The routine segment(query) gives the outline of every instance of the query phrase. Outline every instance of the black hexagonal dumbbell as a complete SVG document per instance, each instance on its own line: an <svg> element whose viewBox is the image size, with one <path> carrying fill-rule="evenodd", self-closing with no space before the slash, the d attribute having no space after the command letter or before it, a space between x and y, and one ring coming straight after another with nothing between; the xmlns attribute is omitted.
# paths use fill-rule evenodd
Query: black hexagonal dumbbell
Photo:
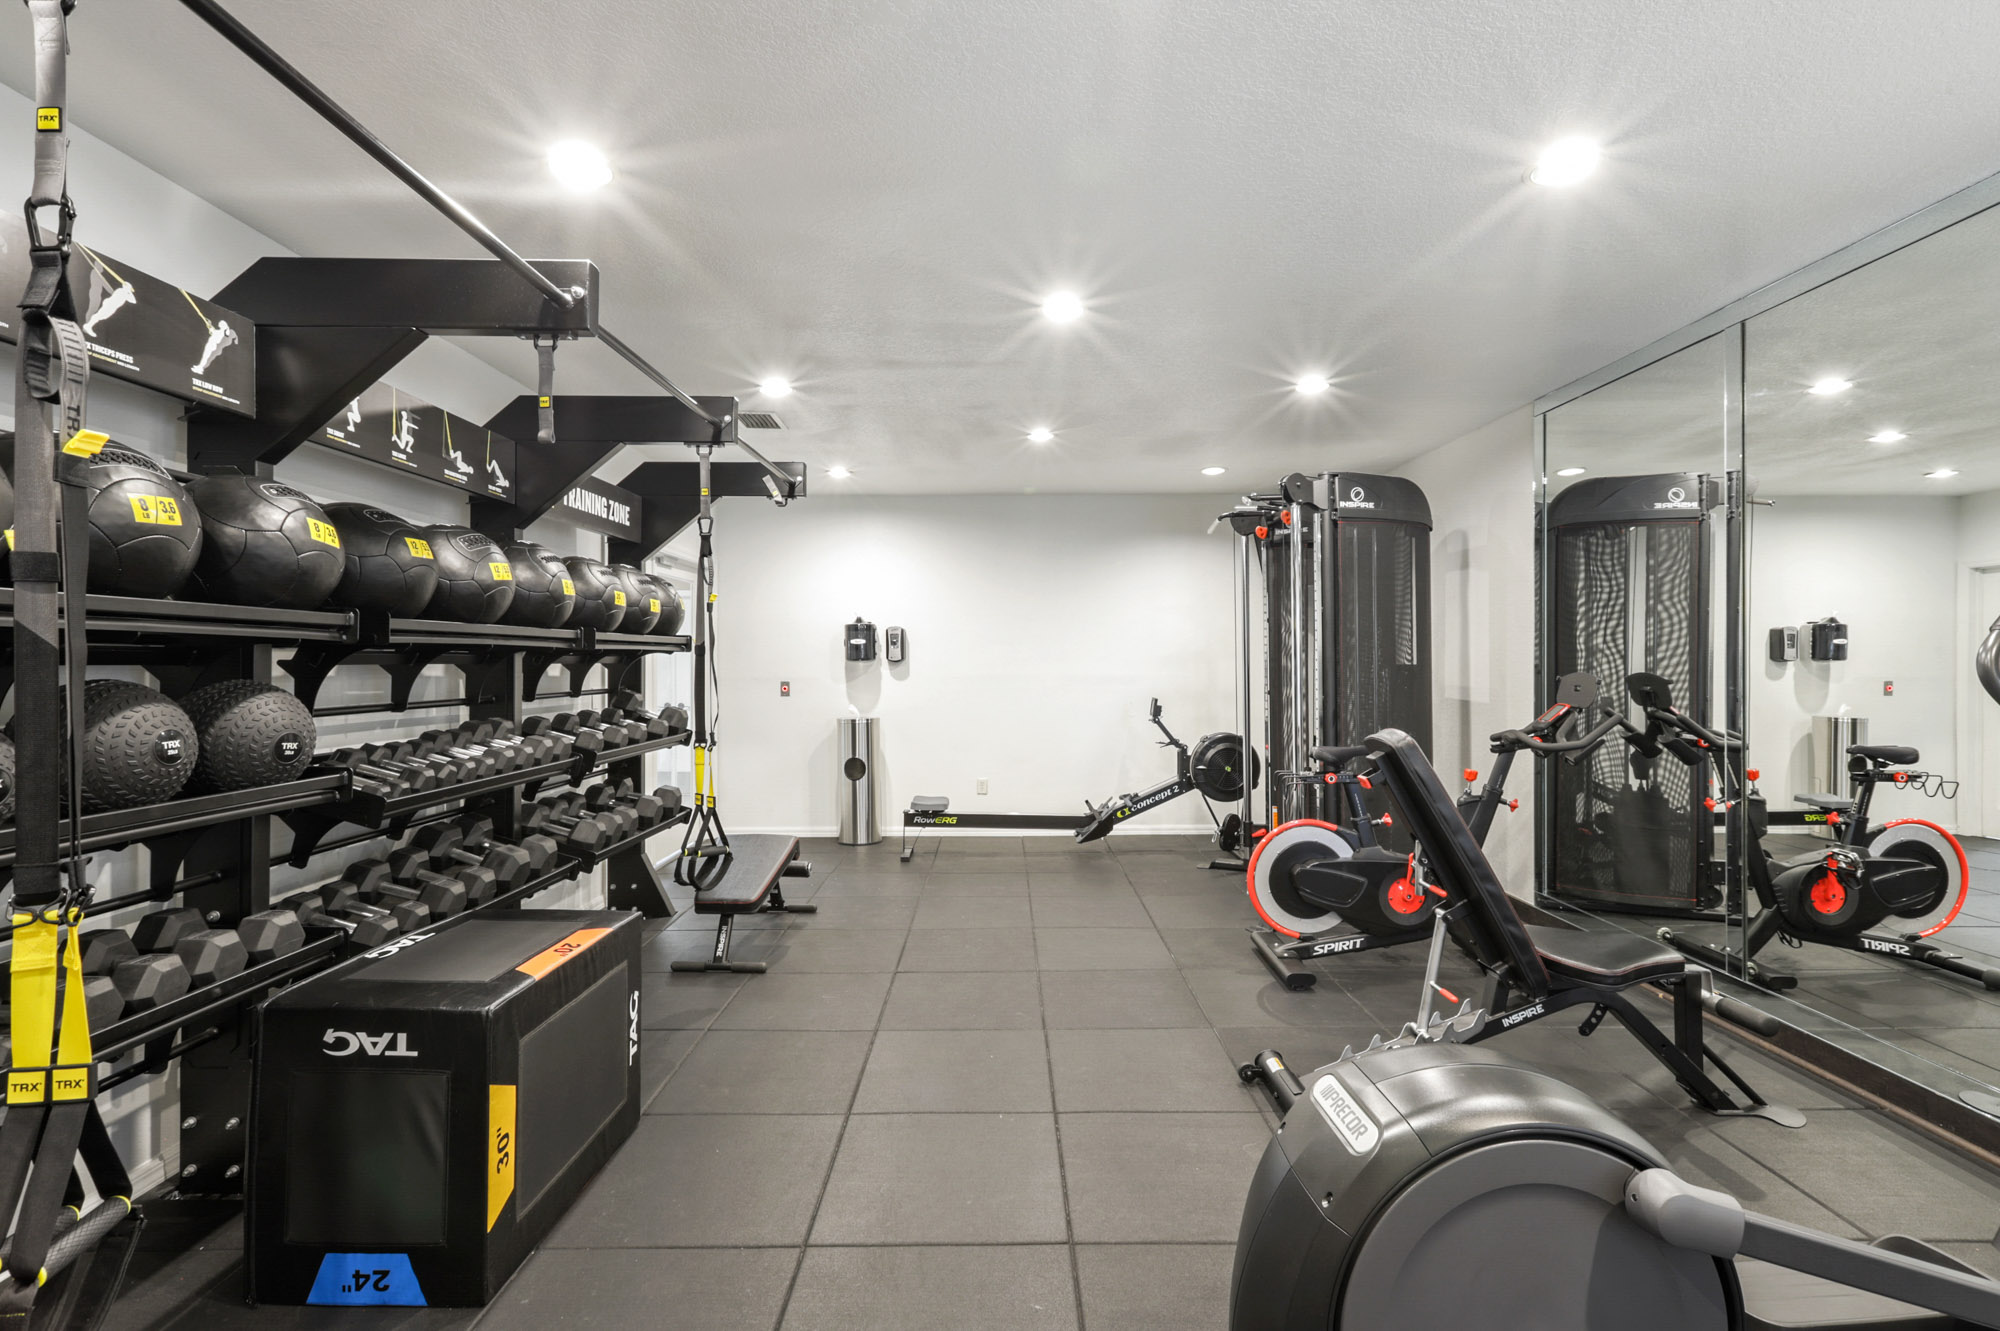
<svg viewBox="0 0 2000 1331"><path fill-rule="evenodd" d="M620 689L610 697L609 706L623 712L628 720L637 719L648 723L649 733L656 737L685 733L689 728L688 714L683 708L669 704L654 712L648 710L640 693L630 689Z"/></svg>
<svg viewBox="0 0 2000 1331"><path fill-rule="evenodd" d="M356 748L345 748L315 758L316 765L350 771L357 787L389 799L435 786L435 775L393 768L371 761L371 756Z"/></svg>
<svg viewBox="0 0 2000 1331"><path fill-rule="evenodd" d="M615 814L583 811L573 814L564 811L565 806L559 801L531 805L525 814L524 824L532 830L554 836L562 846L574 852L593 854L619 839L620 823Z"/></svg>
<svg viewBox="0 0 2000 1331"><path fill-rule="evenodd" d="M236 931L229 929L205 929L186 934L177 941L174 952L187 967L193 987L197 988L229 979L241 973L248 965L247 950Z"/></svg>
<svg viewBox="0 0 2000 1331"><path fill-rule="evenodd" d="M282 904L285 911L296 915L301 924L316 927L336 927L346 931L351 943L363 950L381 946L399 935L403 930L387 912L364 906L355 897L350 908L330 912L317 892L308 892L288 899Z"/></svg>
<svg viewBox="0 0 2000 1331"><path fill-rule="evenodd" d="M424 903L393 897L385 898L378 903L365 902L353 882L343 880L320 885L319 894L328 911L337 916L365 919L371 915L386 916L396 933L408 933L427 926L433 921L428 908Z"/></svg>
<svg viewBox="0 0 2000 1331"><path fill-rule="evenodd" d="M428 854L433 866L441 871L461 875L486 875L493 890L505 892L527 880L532 871L532 856L522 847L492 843L490 820L484 820L487 831L481 850L475 851L465 846L465 827L459 823L443 822L428 824L418 830L410 843L411 849Z"/></svg>
<svg viewBox="0 0 2000 1331"><path fill-rule="evenodd" d="M363 902L393 911L398 904L420 904L427 913L427 921L446 918L463 912L471 897L463 883L429 871L427 858L420 854L398 850L390 853L397 860L368 859L350 863L343 873L343 882L353 885Z"/></svg>
<svg viewBox="0 0 2000 1331"><path fill-rule="evenodd" d="M304 926L295 912L283 909L274 909L243 917L238 923L237 932L245 948L250 964L259 965L293 954L303 948L306 940Z"/></svg>
<svg viewBox="0 0 2000 1331"><path fill-rule="evenodd" d="M81 964L86 975L109 977L120 962L138 957L139 952L130 935L121 929L107 928L84 935L82 942Z"/></svg>
<svg viewBox="0 0 2000 1331"><path fill-rule="evenodd" d="M164 953L174 951L179 941L186 935L208 929L208 924L201 912L188 907L155 911L140 918L133 931L133 941L138 951L145 953Z"/></svg>
<svg viewBox="0 0 2000 1331"><path fill-rule="evenodd" d="M493 819L481 816L464 816L456 822L462 833L461 851L485 856L498 852L523 859L526 866L525 879L540 876L551 868L560 853L560 847L554 837L530 830L517 835L512 842L504 842L495 838Z"/></svg>
<svg viewBox="0 0 2000 1331"><path fill-rule="evenodd" d="M137 955L117 963L110 976L127 1012L143 1012L161 1007L185 995L192 986L192 979L185 963L180 956L169 952Z"/></svg>
<svg viewBox="0 0 2000 1331"><path fill-rule="evenodd" d="M429 887L433 894L438 890L433 881L439 879L458 883L464 891L464 903L458 908L482 904L493 896L499 885L499 874L478 861L476 856L470 864L438 857L426 846L409 844L390 851L386 860L396 881L411 888ZM427 896L423 898L432 906L434 916L458 913L447 904L440 910L440 903Z"/></svg>

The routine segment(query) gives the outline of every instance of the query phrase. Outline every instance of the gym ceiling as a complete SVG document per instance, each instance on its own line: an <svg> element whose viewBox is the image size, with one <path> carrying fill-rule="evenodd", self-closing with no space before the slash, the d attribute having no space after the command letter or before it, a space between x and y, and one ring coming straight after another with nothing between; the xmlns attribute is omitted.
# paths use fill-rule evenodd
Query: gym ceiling
<svg viewBox="0 0 2000 1331"><path fill-rule="evenodd" d="M1458 0L1231 4L746 0L338 0L237 0L239 16L529 256L594 258L605 271L605 321L696 392L735 392L786 422L779 454L854 472L817 492L1221 491L1301 467L1393 467L1988 173L2000 159L2000 87L1969 24L1988 0L1779 0L1751 7L1725 0ZM175 4L92 0L74 23L73 121L289 247L306 254L471 255L468 243ZM1538 148L1568 132L1604 140L1605 165L1584 185L1557 192L1523 181ZM561 194L543 168L545 146L567 136L601 144L619 176L593 196ZM600 348L565 357L563 391L638 391L646 386ZM1036 313L1042 295L1066 287L1085 297L1085 316L1058 328ZM532 356L495 339L470 349L531 383ZM29 86L26 42L0 45L0 80ZM779 402L755 397L756 381L778 373L798 386ZM1335 386L1309 399L1291 381L1317 371ZM91 181L73 182L88 219Z"/></svg>

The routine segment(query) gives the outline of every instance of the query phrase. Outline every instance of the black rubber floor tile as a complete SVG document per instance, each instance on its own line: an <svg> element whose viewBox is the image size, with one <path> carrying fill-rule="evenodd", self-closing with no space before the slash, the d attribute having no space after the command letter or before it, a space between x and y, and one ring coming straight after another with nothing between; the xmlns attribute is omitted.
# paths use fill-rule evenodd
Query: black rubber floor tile
<svg viewBox="0 0 2000 1331"><path fill-rule="evenodd" d="M838 1116L731 1115L707 1116L645 1115L632 1136L572 1207L543 1246L550 1248L632 1248L796 1245L804 1242L819 1184L834 1150L842 1121Z"/></svg>
<svg viewBox="0 0 2000 1331"><path fill-rule="evenodd" d="M912 929L898 967L903 972L1033 971L1037 966L1033 931L1027 928L993 929Z"/></svg>
<svg viewBox="0 0 2000 1331"><path fill-rule="evenodd" d="M815 902L827 910L832 910L832 903L851 898L915 899L923 892L923 879L920 871L914 865L900 871L842 873L829 880L815 897Z"/></svg>
<svg viewBox="0 0 2000 1331"><path fill-rule="evenodd" d="M1214 1031L1207 1026L1181 1030L1055 1030L1048 1033L1050 1063L1056 1088L1056 1107L1062 1112L1123 1110L1154 1112L1255 1112L1257 1105L1251 1090L1242 1083Z"/></svg>
<svg viewBox="0 0 2000 1331"><path fill-rule="evenodd" d="M1041 1001L1036 972L1028 971L977 972L904 972L897 974L880 1021L882 1030L953 1030L1032 1029L1042 1026Z"/></svg>
<svg viewBox="0 0 2000 1331"><path fill-rule="evenodd" d="M1162 892L1144 894L1143 901L1153 924L1160 929L1236 928L1240 930L1254 923L1254 914L1245 893L1230 886L1211 886L1203 890L1170 893Z"/></svg>
<svg viewBox="0 0 2000 1331"><path fill-rule="evenodd" d="M777 942L770 953L771 972L789 974L824 973L894 972L902 953L905 929L819 929L788 930Z"/></svg>
<svg viewBox="0 0 2000 1331"><path fill-rule="evenodd" d="M1261 1115L1247 1109L1239 1113L1085 1113L1060 1115L1060 1134L1075 1242L1234 1243L1249 1182L1270 1135Z"/></svg>
<svg viewBox="0 0 2000 1331"><path fill-rule="evenodd" d="M806 1252L783 1324L784 1331L972 1331L1076 1331L1077 1318L1069 1250L1061 1246L1011 1246L1007 1247L944 1247L810 1248Z"/></svg>
<svg viewBox="0 0 2000 1331"><path fill-rule="evenodd" d="M642 944L640 955L642 970L654 973L669 972L676 961L704 960L713 954L715 940L712 916L708 928L668 929ZM769 961L775 952L785 928L777 927L758 930L734 929L731 944L731 959L745 961Z"/></svg>
<svg viewBox="0 0 2000 1331"><path fill-rule="evenodd" d="M1185 969L1224 970L1245 974L1269 976L1270 972L1255 951L1246 928L1240 926L1188 929L1161 928L1157 931L1178 965Z"/></svg>
<svg viewBox="0 0 2000 1331"><path fill-rule="evenodd" d="M997 877L1002 876L1026 876L1025 861L1021 855L960 855L942 854L932 862L926 873L932 879L965 876Z"/></svg>
<svg viewBox="0 0 2000 1331"><path fill-rule="evenodd" d="M900 934L910 928L919 904L916 894L906 896L871 896L849 895L831 897L817 902L820 908L815 915L792 917L794 929L802 933L846 929L880 930Z"/></svg>
<svg viewBox="0 0 2000 1331"><path fill-rule="evenodd" d="M730 973L679 973L658 972L643 974L641 982L642 1004L642 1026L648 1029L705 1029L730 1001L748 977Z"/></svg>
<svg viewBox="0 0 2000 1331"><path fill-rule="evenodd" d="M811 1235L813 1244L969 1244L1062 1242L1067 1238L1053 1116L1045 1114L953 1114L859 1114L850 1119Z"/></svg>
<svg viewBox="0 0 2000 1331"><path fill-rule="evenodd" d="M1025 872L981 870L976 872L937 873L926 875L922 892L924 899L955 896L1025 896L1029 887Z"/></svg>
<svg viewBox="0 0 2000 1331"><path fill-rule="evenodd" d="M1041 974L1042 1008L1045 1024L1051 1029L1189 1028L1203 1024L1205 1018L1178 970L1134 970L1130 971L1046 971Z"/></svg>
<svg viewBox="0 0 2000 1331"><path fill-rule="evenodd" d="M1340 987L1323 982L1306 991L1290 991L1260 964L1255 972L1185 968L1182 972L1209 1022L1216 1026L1291 1026L1328 1027L1359 1035L1362 1044L1377 1030L1392 1036L1394 1031L1383 1031L1383 1021Z"/></svg>
<svg viewBox="0 0 2000 1331"><path fill-rule="evenodd" d="M1075 1252L1086 1327L1091 1331L1217 1331L1230 1323L1228 1306L1235 1249L1233 1245L1080 1245Z"/></svg>
<svg viewBox="0 0 2000 1331"><path fill-rule="evenodd" d="M1349 1047L1360 1048L1366 1045L1366 1035L1357 1043L1345 1032L1327 1028L1255 1026L1217 1028L1216 1032L1231 1067L1240 1067L1267 1049L1274 1049L1282 1055L1288 1067L1304 1082L1315 1069L1335 1061Z"/></svg>
<svg viewBox="0 0 2000 1331"><path fill-rule="evenodd" d="M1047 1113L1052 1109L1048 1055L1041 1030L881 1031L876 1035L853 1107L853 1113Z"/></svg>
<svg viewBox="0 0 2000 1331"><path fill-rule="evenodd" d="M1038 967L1043 970L1121 970L1171 968L1175 963L1155 930L1150 928L1038 928L1034 932Z"/></svg>
<svg viewBox="0 0 2000 1331"><path fill-rule="evenodd" d="M1010 895L975 895L971 894L927 895L919 904L913 924L918 929L1025 928L1032 924L1028 898L1024 892Z"/></svg>
<svg viewBox="0 0 2000 1331"><path fill-rule="evenodd" d="M1724 1191L1750 1210L1847 1238L1872 1238L1748 1154L1722 1138L1714 1129L1721 1120L1705 1114L1674 1109L1652 1109L1620 1114L1623 1120L1663 1154L1671 1168L1696 1185ZM1771 1124L1771 1132L1789 1131Z"/></svg>
<svg viewBox="0 0 2000 1331"><path fill-rule="evenodd" d="M640 1057L641 1073L641 1106L649 1105L688 1053L701 1038L701 1031L684 1029L649 1030L642 1036Z"/></svg>
<svg viewBox="0 0 2000 1331"><path fill-rule="evenodd" d="M1114 863L1107 861L1096 865L1084 867L1043 868L1038 862L1030 862L1028 872L1030 890L1036 892L1117 892L1132 893L1133 889L1123 872Z"/></svg>
<svg viewBox="0 0 2000 1331"><path fill-rule="evenodd" d="M942 856L959 856L1022 855L1025 850L1025 839L1020 836L993 835L962 835L942 836L937 837L938 853Z"/></svg>
<svg viewBox="0 0 2000 1331"><path fill-rule="evenodd" d="M751 977L713 1022L714 1028L819 1031L871 1030L876 1026L892 976L885 972L831 974L774 972Z"/></svg>
<svg viewBox="0 0 2000 1331"><path fill-rule="evenodd" d="M659 1114L846 1114L867 1053L872 1034L866 1031L710 1030L685 1058L647 1112Z"/></svg>
<svg viewBox="0 0 2000 1331"><path fill-rule="evenodd" d="M544 1251L531 1258L487 1311L479 1326L490 1331L557 1331L670 1325L676 1331L770 1331L776 1324L798 1254L791 1248L744 1249L625 1249Z"/></svg>
<svg viewBox="0 0 2000 1331"><path fill-rule="evenodd" d="M1081 890L1045 891L1031 888L1030 898L1035 926L1039 928L1150 928L1153 922L1136 894L1127 889L1105 890L1087 889Z"/></svg>

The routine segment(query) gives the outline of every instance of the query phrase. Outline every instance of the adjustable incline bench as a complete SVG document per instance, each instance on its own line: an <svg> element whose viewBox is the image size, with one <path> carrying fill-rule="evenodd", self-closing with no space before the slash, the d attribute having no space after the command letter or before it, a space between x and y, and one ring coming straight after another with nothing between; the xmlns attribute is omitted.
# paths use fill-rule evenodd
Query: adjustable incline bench
<svg viewBox="0 0 2000 1331"><path fill-rule="evenodd" d="M713 952L707 960L675 960L670 967L675 972L721 971L762 974L767 968L765 962L733 961L729 954L735 916L763 912L816 913L816 904L787 902L782 895L781 878L809 876L810 862L799 859L800 843L796 836L740 834L729 837L730 860L716 883L697 891L693 908L698 915L718 915L719 919Z"/></svg>

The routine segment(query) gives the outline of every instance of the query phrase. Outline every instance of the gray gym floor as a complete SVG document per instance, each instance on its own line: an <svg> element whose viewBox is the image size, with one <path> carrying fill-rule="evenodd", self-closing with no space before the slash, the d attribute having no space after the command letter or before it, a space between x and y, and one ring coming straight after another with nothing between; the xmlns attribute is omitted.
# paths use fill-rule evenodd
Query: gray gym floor
<svg viewBox="0 0 2000 1331"><path fill-rule="evenodd" d="M932 840L905 866L892 842L857 851L813 843L814 878L787 891L821 906L819 915L746 920L736 951L771 964L764 976L669 974L670 960L706 953L711 922L686 914L648 944L644 1060L648 1108L637 1133L487 1311L244 1309L239 1224L225 1221L179 1258L147 1254L109 1327L672 1327L679 1331L1060 1331L1222 1331L1233 1244L1245 1186L1272 1124L1263 1100L1236 1080L1235 1063L1268 1045L1305 1068L1402 1021L1413 1006L1423 949L1404 947L1330 962L1316 992L1290 993L1271 980L1247 944L1241 878L1202 870L1205 841L1123 833L1088 848L1058 838ZM1614 1022L1586 1041L1556 1018L1497 1040L1496 1045L1574 1079L1650 1136L1682 1172L1768 1213L1849 1235L1909 1232L1999 1273L2000 1177L1828 1089L1730 1044L1728 1054L1767 1096L1807 1111L1805 1130L1703 1116Z"/></svg>

